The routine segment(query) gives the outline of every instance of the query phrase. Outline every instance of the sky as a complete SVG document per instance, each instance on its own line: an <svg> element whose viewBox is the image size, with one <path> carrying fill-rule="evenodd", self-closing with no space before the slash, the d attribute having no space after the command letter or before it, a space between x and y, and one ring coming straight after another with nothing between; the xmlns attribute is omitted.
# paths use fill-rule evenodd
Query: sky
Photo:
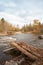
<svg viewBox="0 0 43 65"><path fill-rule="evenodd" d="M42 22L40 23L43 23L43 0L0 0L0 19L3 18L5 18L5 20L14 25L20 24L18 25L21 27L25 24L33 23L31 22L35 19L37 19Z"/></svg>

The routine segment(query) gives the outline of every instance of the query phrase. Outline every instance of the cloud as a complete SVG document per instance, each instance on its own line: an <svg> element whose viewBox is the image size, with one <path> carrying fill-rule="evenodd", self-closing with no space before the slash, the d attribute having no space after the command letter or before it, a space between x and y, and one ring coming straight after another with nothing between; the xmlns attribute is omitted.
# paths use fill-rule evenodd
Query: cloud
<svg viewBox="0 0 43 65"><path fill-rule="evenodd" d="M5 3L4 6L9 7L16 7L16 4L12 2L8 2L10 3Z"/></svg>
<svg viewBox="0 0 43 65"><path fill-rule="evenodd" d="M24 24L28 24L34 19L38 19L43 22L43 6L42 8L43 4L43 1L41 0L42 1L38 0L39 1L33 0L1 0L0 3L0 18L4 17L4 18L12 24L14 25L15 23L15 25L18 24L20 25L20 27L24 25Z"/></svg>
<svg viewBox="0 0 43 65"><path fill-rule="evenodd" d="M17 23L20 27L24 25L25 24L26 24L24 19L20 17L9 14L4 12L0 12L0 19L3 18L4 18L10 23L14 25L14 24L17 25Z"/></svg>
<svg viewBox="0 0 43 65"><path fill-rule="evenodd" d="M0 2L0 5L3 5L5 7L16 7L16 3L9 1L11 2Z"/></svg>

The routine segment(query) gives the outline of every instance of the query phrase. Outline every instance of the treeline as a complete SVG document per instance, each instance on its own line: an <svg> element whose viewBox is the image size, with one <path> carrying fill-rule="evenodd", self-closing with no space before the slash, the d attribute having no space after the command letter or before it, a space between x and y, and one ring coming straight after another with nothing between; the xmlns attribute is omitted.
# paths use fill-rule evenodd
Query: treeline
<svg viewBox="0 0 43 65"><path fill-rule="evenodd" d="M30 32L38 34L43 34L43 23L42 25L40 21L36 19L37 20L33 20L33 24L30 23L29 25L27 24L22 27L21 31L24 32Z"/></svg>
<svg viewBox="0 0 43 65"><path fill-rule="evenodd" d="M25 25L20 29L18 24L15 28L15 25L13 26L9 23L3 18L0 20L0 33L9 33L7 34L11 33L12 34L16 32L20 31L24 33L29 32L40 34L43 34L43 23L42 25L40 21L36 19L37 20L33 20L33 24L29 23L31 24L27 24Z"/></svg>
<svg viewBox="0 0 43 65"><path fill-rule="evenodd" d="M9 33L13 34L15 31L19 31L19 29L17 27L13 26L11 25L13 24L8 23L3 17L0 21L0 33L8 33L9 35Z"/></svg>

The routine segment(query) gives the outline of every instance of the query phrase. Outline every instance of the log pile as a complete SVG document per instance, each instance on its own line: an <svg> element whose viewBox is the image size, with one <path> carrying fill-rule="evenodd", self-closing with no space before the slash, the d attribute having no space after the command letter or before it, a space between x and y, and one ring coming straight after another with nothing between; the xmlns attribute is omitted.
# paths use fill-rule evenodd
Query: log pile
<svg viewBox="0 0 43 65"><path fill-rule="evenodd" d="M24 61L27 62L28 63L29 61L30 65L31 65L31 61L34 62L32 61L37 61L42 59L43 57L43 49L40 49L27 44L24 42L17 42L19 43L12 42L14 43L10 43L10 46L14 48L18 49L18 51L19 51L23 54L19 56L22 57L20 56L24 57L24 58L23 57L20 62L23 62L24 60L25 57L26 60L27 57L28 61ZM18 59L20 58L18 57L17 57ZM25 56L22 56L23 55Z"/></svg>

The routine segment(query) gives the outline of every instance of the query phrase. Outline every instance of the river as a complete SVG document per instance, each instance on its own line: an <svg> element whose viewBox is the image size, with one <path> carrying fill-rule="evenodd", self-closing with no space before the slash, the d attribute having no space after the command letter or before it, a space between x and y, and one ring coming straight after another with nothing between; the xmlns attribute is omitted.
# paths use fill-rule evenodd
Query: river
<svg viewBox="0 0 43 65"><path fill-rule="evenodd" d="M18 34L9 36L9 37L16 38L17 43L18 42L22 41L26 42L26 43L34 46L39 48L43 48L43 39L41 40L38 39L38 35L30 34L32 33L26 34L21 33L23 34ZM4 65L6 61L6 60L10 60L11 58L11 56L9 56L3 53L3 50L7 49L8 47L9 49L9 43L7 42L3 43L5 42L1 43L0 44L0 65ZM7 36L0 36L0 38L3 37L3 38Z"/></svg>
<svg viewBox="0 0 43 65"><path fill-rule="evenodd" d="M43 38L42 40L38 39L38 35L33 34L29 33L30 34L19 34L11 37L16 38L17 42L19 41L23 41L27 43L36 47L43 48Z"/></svg>

